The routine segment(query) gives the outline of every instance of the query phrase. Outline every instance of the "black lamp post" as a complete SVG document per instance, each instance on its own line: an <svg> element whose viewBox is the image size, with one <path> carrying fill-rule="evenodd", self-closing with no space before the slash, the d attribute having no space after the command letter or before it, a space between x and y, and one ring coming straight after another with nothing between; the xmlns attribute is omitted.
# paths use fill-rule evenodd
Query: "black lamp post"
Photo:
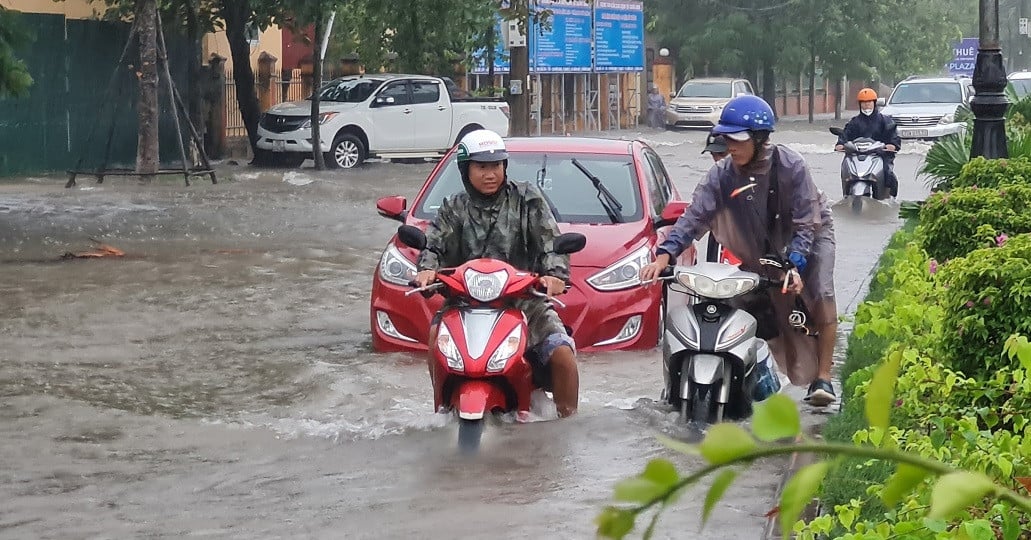
<svg viewBox="0 0 1031 540"><path fill-rule="evenodd" d="M1009 104L1004 92L1007 84L1007 76L999 43L999 0L979 0L979 47L973 77L973 85L976 93L971 102L971 108L975 116L973 137L971 151L971 157L983 156L989 159L1004 158L1008 157L1004 120Z"/></svg>

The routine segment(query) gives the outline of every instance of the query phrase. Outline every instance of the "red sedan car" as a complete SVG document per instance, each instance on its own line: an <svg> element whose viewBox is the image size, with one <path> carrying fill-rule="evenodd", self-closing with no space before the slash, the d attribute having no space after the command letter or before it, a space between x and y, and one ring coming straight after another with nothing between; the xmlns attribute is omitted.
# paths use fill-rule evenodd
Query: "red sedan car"
<svg viewBox="0 0 1031 540"><path fill-rule="evenodd" d="M551 202L562 232L579 232L587 237L586 249L571 256L571 288L559 298L567 307L555 306L581 351L653 348L659 343L661 287L639 287L639 268L653 260L654 248L664 239L671 225L686 208L657 153L644 142L587 138L559 137L551 138L515 138L506 140L509 153L508 179L536 183ZM417 270L414 262L419 254L397 241L396 234L387 244L374 275L370 316L375 351L425 351L430 320L443 301L439 295L427 300L418 295L404 296ZM410 207L403 196L381 198L376 206L381 215L425 229L443 200L463 188L453 149L438 163ZM602 190L596 188L590 176L595 176L620 205L622 210L607 211ZM695 251L692 247L681 256L680 264L694 264ZM575 159L587 172L572 164Z"/></svg>

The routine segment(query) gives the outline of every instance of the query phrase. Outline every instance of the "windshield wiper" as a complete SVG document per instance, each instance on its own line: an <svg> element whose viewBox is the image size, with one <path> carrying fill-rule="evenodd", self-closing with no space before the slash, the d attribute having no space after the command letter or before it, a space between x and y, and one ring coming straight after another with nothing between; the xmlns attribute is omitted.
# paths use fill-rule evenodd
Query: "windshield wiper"
<svg viewBox="0 0 1031 540"><path fill-rule="evenodd" d="M556 221L562 221L559 212L550 198L545 191L544 182L546 175L546 169L548 154L543 154L542 166L537 175L537 185L541 193L548 205Z"/></svg>
<svg viewBox="0 0 1031 540"><path fill-rule="evenodd" d="M575 166L591 181L598 193L598 198L613 223L623 223L621 212L623 208L619 202L600 180L581 164L575 157L571 162Z"/></svg>

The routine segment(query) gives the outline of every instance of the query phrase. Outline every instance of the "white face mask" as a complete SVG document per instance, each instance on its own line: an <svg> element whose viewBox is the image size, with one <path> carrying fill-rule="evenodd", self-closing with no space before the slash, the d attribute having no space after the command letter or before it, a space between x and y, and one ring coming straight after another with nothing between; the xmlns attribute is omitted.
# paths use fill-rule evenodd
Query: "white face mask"
<svg viewBox="0 0 1031 540"><path fill-rule="evenodd" d="M861 113L867 116L871 116L874 111L873 107L869 109L861 109Z"/></svg>

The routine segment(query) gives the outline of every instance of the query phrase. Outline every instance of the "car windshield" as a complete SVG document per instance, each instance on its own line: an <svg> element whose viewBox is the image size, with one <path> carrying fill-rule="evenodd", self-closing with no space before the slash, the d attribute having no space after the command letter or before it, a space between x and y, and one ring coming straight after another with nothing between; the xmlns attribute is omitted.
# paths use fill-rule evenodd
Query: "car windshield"
<svg viewBox="0 0 1031 540"><path fill-rule="evenodd" d="M546 173L542 183L542 191L551 202L563 223L580 223L609 224L613 221L606 212L591 181L572 162L573 158L598 178L622 206L621 214L624 221L638 220L644 217L636 169L630 155L561 154L548 152L547 156ZM464 190L456 161L453 154L433 183L421 202L415 209L415 216L422 219L433 219L444 198ZM511 152L509 161L508 174L509 179L523 182L536 183L545 153L533 152Z"/></svg>
<svg viewBox="0 0 1031 540"><path fill-rule="evenodd" d="M732 85L728 82L687 82L681 89L677 97L708 98L728 98L732 97Z"/></svg>
<svg viewBox="0 0 1031 540"><path fill-rule="evenodd" d="M935 103L962 103L961 85L957 82L940 82L938 83L903 83L898 85L891 97L889 103L894 104Z"/></svg>
<svg viewBox="0 0 1031 540"><path fill-rule="evenodd" d="M361 103L368 99L373 93L384 82L382 79L354 78L356 79L343 79L332 81L324 85L320 92L320 100L325 101L354 103Z"/></svg>
<svg viewBox="0 0 1031 540"><path fill-rule="evenodd" d="M1009 81L1012 86L1014 91L1018 98L1022 98L1027 95L1031 93L1031 78L1026 79L1015 79Z"/></svg>

